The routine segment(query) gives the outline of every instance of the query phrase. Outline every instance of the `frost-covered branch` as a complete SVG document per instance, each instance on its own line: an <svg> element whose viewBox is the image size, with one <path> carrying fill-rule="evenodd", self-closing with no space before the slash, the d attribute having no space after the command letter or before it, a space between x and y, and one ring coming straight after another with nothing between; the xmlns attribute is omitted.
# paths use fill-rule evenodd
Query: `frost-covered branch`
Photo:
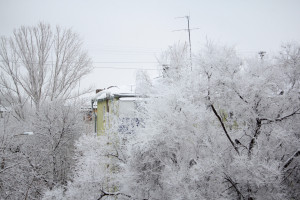
<svg viewBox="0 0 300 200"><path fill-rule="evenodd" d="M213 105L211 105L211 107L214 113L218 119L218 120L220 123L224 131L224 132L226 135L231 144L237 153L239 154L238 148L237 148L229 135L223 122L221 118L215 109Z"/></svg>
<svg viewBox="0 0 300 200"><path fill-rule="evenodd" d="M257 118L256 120L256 124L254 134L249 144L248 151L248 156L251 157L252 150L254 146L257 139L261 132L261 126L262 124L261 121L262 123L261 119Z"/></svg>
<svg viewBox="0 0 300 200"><path fill-rule="evenodd" d="M300 113L300 108L297 109L291 113L283 117L273 119L269 119L265 118L260 119L261 121L265 121L265 124L271 124L269 123L279 122L287 119L295 115L299 115Z"/></svg>
<svg viewBox="0 0 300 200"><path fill-rule="evenodd" d="M231 189L233 188L236 192L238 196L238 199L245 199L245 198L238 187L237 188L238 183L234 182L230 176L229 176L225 173L224 172L225 177L226 178L224 178L226 182L228 182L231 186L227 189L225 190Z"/></svg>
<svg viewBox="0 0 300 200"><path fill-rule="evenodd" d="M16 166L20 164L22 162L17 162L19 163L16 163L7 167L3 168L0 172L1 173L2 173L7 170Z"/></svg>
<svg viewBox="0 0 300 200"><path fill-rule="evenodd" d="M284 169L286 169L292 162L296 157L300 156L300 150L298 150L284 163L283 168Z"/></svg>
<svg viewBox="0 0 300 200"><path fill-rule="evenodd" d="M122 159L120 158L118 154L113 154L109 153L104 155L105 156L110 156L116 158L123 163L127 163Z"/></svg>
<svg viewBox="0 0 300 200"><path fill-rule="evenodd" d="M114 193L104 192L106 191L101 190L101 194L97 200L100 200L105 197L110 196L114 196L115 197L120 196L124 196L131 199L132 197L129 195L122 193L118 192ZM142 200L146 200L148 199L144 199Z"/></svg>

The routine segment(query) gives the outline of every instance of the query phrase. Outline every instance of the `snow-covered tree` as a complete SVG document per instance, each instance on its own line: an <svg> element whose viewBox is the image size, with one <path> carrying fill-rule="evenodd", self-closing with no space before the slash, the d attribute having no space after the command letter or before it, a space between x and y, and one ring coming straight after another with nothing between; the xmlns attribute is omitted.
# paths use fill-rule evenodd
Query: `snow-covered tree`
<svg viewBox="0 0 300 200"><path fill-rule="evenodd" d="M61 101L55 101L50 103L44 104L34 116L29 117L32 121L29 123L22 122L23 126L18 121L8 120L4 122L6 128L5 132L1 130L1 150L0 154L1 162L0 190L1 198L6 199L40 199L45 189L51 189L58 185L65 185L71 178L73 162L74 146L75 141L83 131L83 126L82 116L78 113L79 109L74 105L67 106Z"/></svg>
<svg viewBox="0 0 300 200"><path fill-rule="evenodd" d="M1 124L0 137L0 199L40 199L45 189L52 189L58 185L64 185L70 180L72 172L74 148L74 142L83 131L84 124L80 112L80 104L77 98L83 91L74 91L81 78L91 70L91 61L87 54L82 48L82 43L78 35L70 29L64 29L57 26L55 30L51 29L50 25L40 22L37 26L27 27L23 26L15 30L11 38L1 37L0 44L0 104L8 110L0 120Z"/></svg>
<svg viewBox="0 0 300 200"><path fill-rule="evenodd" d="M297 63L280 59L275 61L261 60L243 60L238 57L233 49L222 47L216 47L210 44L198 55L198 62L193 64L193 71L189 69L188 65L178 63L174 65L170 62L167 76L154 84L150 98L145 105L145 128L139 130L131 143L130 157L126 166L128 179L124 183L128 182L133 183L125 188L128 194L133 194L140 199L280 199L297 197L299 193L298 185L299 133L299 87L295 86L295 78L290 78ZM171 48L170 55L183 55L184 51L173 53ZM189 63L181 60L180 63ZM293 92L290 87L295 87Z"/></svg>
<svg viewBox="0 0 300 200"><path fill-rule="evenodd" d="M49 24L40 23L35 26L24 26L14 30L13 36L9 38L5 37L1 37L0 44L0 87L1 99L9 103L16 117L20 119L25 119L25 114L24 107L31 103L37 109L47 100L66 99L73 98L79 95L74 93L74 89L84 75L90 72L92 66L91 61L87 54L82 48L82 43L78 34L70 29L64 29L58 26L53 31Z"/></svg>
<svg viewBox="0 0 300 200"><path fill-rule="evenodd" d="M81 136L76 143L75 154L74 158L76 162L76 166L72 169L74 173L72 179L66 186L63 185L59 185L52 190L47 190L44 195L43 199L47 200L54 199L100 199L104 198L109 199L115 199L116 196L125 197L130 197L126 194L120 192L120 181L123 180L123 167L126 162L126 146L123 145L125 141L131 135L119 135L117 134L119 126L121 122L117 116L110 116L110 120L115 122L111 124L110 128L106 133L106 135L97 136L97 137L91 134Z"/></svg>
<svg viewBox="0 0 300 200"><path fill-rule="evenodd" d="M118 134L118 119L113 123L107 137L94 138L82 137L77 146L77 165L73 182L69 182L68 187L46 192L45 198L96 199L116 198L121 199L280 199L296 199L299 195L299 161L300 129L299 78L297 74L299 47L295 44L286 47L276 59L241 59L232 48L224 47L208 44L195 59L191 69L188 53L185 46L177 45L169 49L163 57L164 70L163 77L150 81L145 73L140 73L139 88L145 99L139 102L137 110L143 126L137 126L131 135ZM102 168L104 163L116 168L108 171Z"/></svg>

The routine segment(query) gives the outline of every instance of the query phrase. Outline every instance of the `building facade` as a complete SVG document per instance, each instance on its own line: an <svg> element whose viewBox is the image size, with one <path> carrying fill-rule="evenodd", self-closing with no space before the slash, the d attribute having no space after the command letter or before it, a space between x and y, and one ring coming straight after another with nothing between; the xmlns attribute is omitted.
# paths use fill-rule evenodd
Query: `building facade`
<svg viewBox="0 0 300 200"><path fill-rule="evenodd" d="M113 121L117 116L119 128L117 129L121 132L128 132L128 127L125 126L126 123L128 126L128 120L133 121L137 121L136 116L135 118L136 103L139 97L138 94L136 94L133 86L123 86L119 87L111 87L107 89L102 90L96 94L92 101L92 106L97 105L96 111L94 107L95 121L95 132L98 135L105 135L108 128L115 125ZM124 126L122 126L122 122L124 122Z"/></svg>

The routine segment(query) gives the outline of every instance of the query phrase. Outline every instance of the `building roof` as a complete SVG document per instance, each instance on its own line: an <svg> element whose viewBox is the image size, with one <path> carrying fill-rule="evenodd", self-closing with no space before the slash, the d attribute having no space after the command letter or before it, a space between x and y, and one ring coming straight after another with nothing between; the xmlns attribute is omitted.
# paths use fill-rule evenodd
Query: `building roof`
<svg viewBox="0 0 300 200"><path fill-rule="evenodd" d="M117 98L124 97L134 97L138 96L135 91L135 85L125 85L123 86L113 86L103 90L97 93L93 98L93 100L104 100L108 98L119 97Z"/></svg>

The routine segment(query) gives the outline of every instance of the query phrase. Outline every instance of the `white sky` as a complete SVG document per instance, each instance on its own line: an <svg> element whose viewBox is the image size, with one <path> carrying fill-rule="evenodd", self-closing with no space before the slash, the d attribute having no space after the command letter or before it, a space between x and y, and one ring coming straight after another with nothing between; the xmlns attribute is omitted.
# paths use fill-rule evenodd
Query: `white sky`
<svg viewBox="0 0 300 200"><path fill-rule="evenodd" d="M191 32L193 53L205 43L207 37L215 42L237 47L237 51L244 56L252 56L263 50L271 53L277 50L282 42L295 41L300 41L300 0L294 0L175 0L75 0L0 0L0 35L10 36L13 30L23 25L35 25L40 21L47 22L54 26L72 27L74 31L78 32L83 39L85 46L93 60L95 68L92 73L81 82L81 87L93 85L95 89L116 85L134 84L136 69L110 69L113 68L127 68L154 69L158 68L156 61L162 51L178 41L184 42L188 39L186 31L173 32L173 30L186 28L187 24L185 19L174 19L181 16L190 15L191 21L191 28L201 28ZM153 77L157 75L156 71L151 70L149 74Z"/></svg>

